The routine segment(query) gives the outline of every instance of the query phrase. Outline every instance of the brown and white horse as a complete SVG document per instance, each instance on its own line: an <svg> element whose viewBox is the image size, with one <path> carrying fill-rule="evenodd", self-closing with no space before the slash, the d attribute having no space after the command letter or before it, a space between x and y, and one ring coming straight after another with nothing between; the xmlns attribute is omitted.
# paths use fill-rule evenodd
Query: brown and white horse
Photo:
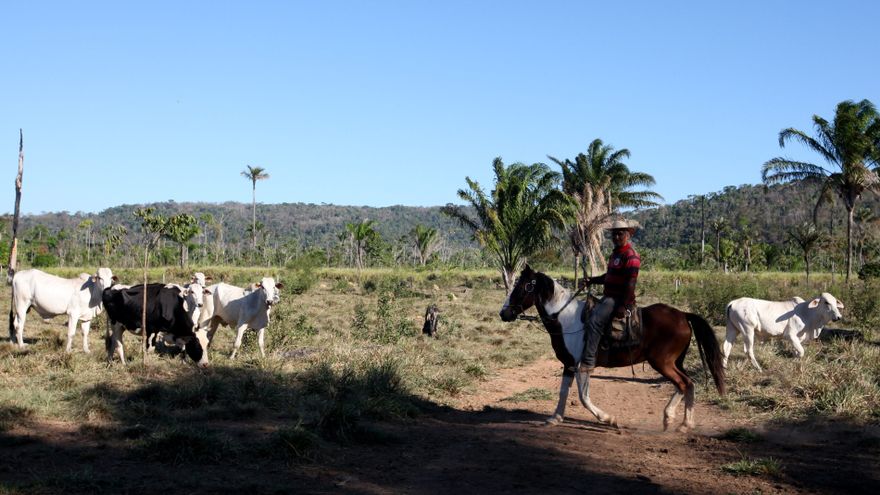
<svg viewBox="0 0 880 495"><path fill-rule="evenodd" d="M691 340L692 329L701 352L704 357L719 393L725 394L724 375L719 344L709 324L701 316L684 312L664 304L655 304L642 309L642 339L637 345L624 348L599 349L596 365L604 367L622 367L646 361L658 372L674 383L675 391L664 410L663 426L665 431L674 419L678 403L685 398L685 417L680 429L683 431L694 426L694 383L681 367ZM571 301L571 293L547 275L532 270L527 264L499 313L504 322L513 321L528 308L535 306L548 333L556 356L564 367L557 406L553 416L546 421L550 426L562 423L570 387L576 375L580 402L601 422L617 426L617 420L594 405L589 398L589 374L579 366L584 348L584 326L581 320L581 312L585 310L586 301Z"/></svg>

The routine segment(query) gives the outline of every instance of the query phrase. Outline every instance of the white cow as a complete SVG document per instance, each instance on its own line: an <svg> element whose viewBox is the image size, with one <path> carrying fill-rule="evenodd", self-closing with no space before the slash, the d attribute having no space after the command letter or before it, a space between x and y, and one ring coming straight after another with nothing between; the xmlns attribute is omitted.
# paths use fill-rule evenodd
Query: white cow
<svg viewBox="0 0 880 495"><path fill-rule="evenodd" d="M70 279L61 278L35 269L24 270L15 274L12 283L12 309L10 313L10 338L15 340L20 347L24 347L23 334L27 313L32 307L44 319L66 314L68 318L68 327L66 351L71 353L77 322L82 321L81 327L83 332L83 349L86 353L90 352L88 339L91 320L102 312L102 293L104 289L110 287L116 279L109 268L101 267L94 276L83 274L76 278Z"/></svg>
<svg viewBox="0 0 880 495"><path fill-rule="evenodd" d="M760 371L762 370L754 355L754 341L756 332L765 336L787 338L793 345L799 358L805 354L801 344L807 337L814 339L818 338L823 327L830 321L838 321L841 317L840 310L845 306L830 293L824 293L807 303L798 296L789 301L770 301L748 298L741 298L731 301L727 306L727 328L726 337L723 347L723 362L726 367L729 354L738 332L742 334L744 339L744 348L754 366Z"/></svg>
<svg viewBox="0 0 880 495"><path fill-rule="evenodd" d="M195 272L192 277L189 283L196 283L203 287L207 287L207 281L212 281L212 277L206 277L204 273L200 272Z"/></svg>
<svg viewBox="0 0 880 495"><path fill-rule="evenodd" d="M241 344L244 332L249 328L257 331L261 356L265 357L264 343L265 339L265 330L269 322L270 307L280 301L279 289L283 288L283 284L275 282L273 278L267 277L260 280L252 291L224 283L215 284L207 288L213 293L207 300L200 319L199 331L197 335L200 341L206 339L207 343L211 342L217 329L221 323L228 326L235 326L237 332L231 359L235 358Z"/></svg>

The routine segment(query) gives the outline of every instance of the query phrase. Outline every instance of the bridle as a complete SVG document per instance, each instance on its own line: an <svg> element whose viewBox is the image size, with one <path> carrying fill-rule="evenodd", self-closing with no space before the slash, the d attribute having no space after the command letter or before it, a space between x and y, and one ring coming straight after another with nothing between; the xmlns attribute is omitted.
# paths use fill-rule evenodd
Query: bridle
<svg viewBox="0 0 880 495"><path fill-rule="evenodd" d="M539 316L525 315L522 304L513 305L509 305L508 308L518 309L517 319L519 320L532 322L536 321L540 321L546 325L549 322L558 322L558 316L569 304L583 292L582 288L574 292L560 309L552 314L545 316L537 315ZM526 284L523 290L528 293L533 293L536 285L536 279L533 279ZM580 329L574 331L564 332L552 332L548 331L551 335L556 334L571 334L580 333L584 331L583 325Z"/></svg>

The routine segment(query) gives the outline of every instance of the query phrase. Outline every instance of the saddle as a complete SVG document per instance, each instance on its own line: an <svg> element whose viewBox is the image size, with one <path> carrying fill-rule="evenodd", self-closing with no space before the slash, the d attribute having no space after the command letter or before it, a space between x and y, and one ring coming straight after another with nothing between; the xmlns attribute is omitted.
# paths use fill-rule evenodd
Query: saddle
<svg viewBox="0 0 880 495"><path fill-rule="evenodd" d="M614 314L605 328L600 343L600 347L605 348L615 348L636 346L641 342L643 334L641 322L642 320L642 308L637 305L630 305L625 308L622 317ZM581 322L586 325L591 311L597 300L590 296L581 315Z"/></svg>

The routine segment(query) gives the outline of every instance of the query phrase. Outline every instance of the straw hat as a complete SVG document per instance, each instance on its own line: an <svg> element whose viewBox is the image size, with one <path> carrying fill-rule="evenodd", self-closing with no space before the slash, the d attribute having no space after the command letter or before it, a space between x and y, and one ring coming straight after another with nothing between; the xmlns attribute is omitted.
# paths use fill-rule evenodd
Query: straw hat
<svg viewBox="0 0 880 495"><path fill-rule="evenodd" d="M632 220L621 220L616 220L608 227L605 229L613 231L616 230L628 230L633 235L640 227L639 222Z"/></svg>

